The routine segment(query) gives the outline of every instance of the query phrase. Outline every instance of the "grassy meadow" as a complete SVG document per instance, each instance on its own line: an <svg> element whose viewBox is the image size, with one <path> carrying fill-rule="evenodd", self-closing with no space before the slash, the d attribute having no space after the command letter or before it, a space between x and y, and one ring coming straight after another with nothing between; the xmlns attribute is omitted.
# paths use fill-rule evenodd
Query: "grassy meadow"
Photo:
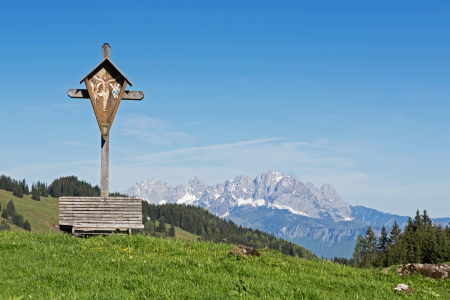
<svg viewBox="0 0 450 300"><path fill-rule="evenodd" d="M364 270L341 266L330 262L308 261L283 255L274 250L261 250L261 257L248 257L244 259L227 255L234 246L223 244L158 238L140 235L131 236L120 235L77 238L64 234L45 234L2 231L0 235L0 298L5 299L51 299L226 299L236 297L251 299L435 299L450 299L450 281L433 280L418 276L401 278L395 272L385 273L380 270L368 269ZM393 289L399 282L408 284L417 291L412 295L394 294Z"/></svg>
<svg viewBox="0 0 450 300"><path fill-rule="evenodd" d="M16 212L20 214L31 223L32 232L39 233L56 233L60 234L61 232L58 227L59 221L59 199L51 197L40 197L41 201L34 201L30 195L24 195L22 199L15 196L10 192L0 189L0 203L3 208L12 200L15 206ZM200 237L175 226L175 234L177 239L190 240L196 240ZM25 231L25 230L11 223L10 222L11 231ZM165 224L167 232L170 230L170 224ZM156 226L159 226L159 222L155 220Z"/></svg>

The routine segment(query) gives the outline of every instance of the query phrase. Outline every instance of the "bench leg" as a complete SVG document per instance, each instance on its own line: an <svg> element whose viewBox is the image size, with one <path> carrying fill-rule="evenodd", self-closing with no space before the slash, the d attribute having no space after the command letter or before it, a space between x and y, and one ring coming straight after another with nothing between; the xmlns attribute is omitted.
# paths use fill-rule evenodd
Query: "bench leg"
<svg viewBox="0 0 450 300"><path fill-rule="evenodd" d="M131 235L131 229L128 229L128 235Z"/></svg>

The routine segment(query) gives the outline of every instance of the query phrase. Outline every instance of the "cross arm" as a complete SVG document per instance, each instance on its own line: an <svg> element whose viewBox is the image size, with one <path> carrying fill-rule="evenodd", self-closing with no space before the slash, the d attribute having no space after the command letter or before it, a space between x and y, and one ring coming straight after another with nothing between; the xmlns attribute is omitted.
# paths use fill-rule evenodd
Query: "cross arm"
<svg viewBox="0 0 450 300"><path fill-rule="evenodd" d="M125 90L122 97L122 100L142 100L144 97L144 93L141 91L129 91ZM70 89L68 92L68 96L71 98L79 98L88 99L90 98L87 89Z"/></svg>

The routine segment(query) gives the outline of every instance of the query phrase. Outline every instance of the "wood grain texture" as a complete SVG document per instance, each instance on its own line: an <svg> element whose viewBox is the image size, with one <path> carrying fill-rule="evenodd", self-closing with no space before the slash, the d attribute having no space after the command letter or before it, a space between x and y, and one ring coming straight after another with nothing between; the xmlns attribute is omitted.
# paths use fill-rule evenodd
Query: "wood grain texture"
<svg viewBox="0 0 450 300"><path fill-rule="evenodd" d="M125 230L134 229L142 229L142 199L135 198L115 197L105 199L100 197L60 197L59 200L60 205L59 210L59 222L60 226L73 226L75 233L83 228L91 231L100 230L113 231L117 229Z"/></svg>
<svg viewBox="0 0 450 300"><path fill-rule="evenodd" d="M114 107L113 114L112 112L111 119L109 121L110 126L109 126L107 135L108 134L109 136L109 132L111 128L111 126L113 122L119 106L122 99L123 94L125 90L127 84L126 80L123 84L121 91L119 95L116 103Z"/></svg>
<svg viewBox="0 0 450 300"><path fill-rule="evenodd" d="M98 117L100 113L99 110L98 105L95 103L93 95L93 91L91 91L91 87L90 87L88 79L86 77L85 82L85 84L88 92L89 98L91 101L92 106L99 126L100 131L102 131L102 123L99 117Z"/></svg>

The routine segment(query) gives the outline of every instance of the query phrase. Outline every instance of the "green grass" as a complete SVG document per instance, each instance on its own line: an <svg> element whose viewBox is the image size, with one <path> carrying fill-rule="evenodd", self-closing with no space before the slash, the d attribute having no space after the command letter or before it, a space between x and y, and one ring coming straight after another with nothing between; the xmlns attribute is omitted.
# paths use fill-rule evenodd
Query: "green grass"
<svg viewBox="0 0 450 300"><path fill-rule="evenodd" d="M403 278L393 272L385 274L379 270L363 270L340 266L332 263L313 262L282 255L276 251L261 251L262 256L242 259L227 255L233 245L203 242L163 239L140 235L132 236L122 235L73 238L68 235L42 234L6 231L0 233L0 299L7 299L22 296L26 299L227 299L240 296L250 299L450 299L450 280L443 281L427 279L419 275ZM393 288L400 283L407 283L417 291L414 295L393 294Z"/></svg>

